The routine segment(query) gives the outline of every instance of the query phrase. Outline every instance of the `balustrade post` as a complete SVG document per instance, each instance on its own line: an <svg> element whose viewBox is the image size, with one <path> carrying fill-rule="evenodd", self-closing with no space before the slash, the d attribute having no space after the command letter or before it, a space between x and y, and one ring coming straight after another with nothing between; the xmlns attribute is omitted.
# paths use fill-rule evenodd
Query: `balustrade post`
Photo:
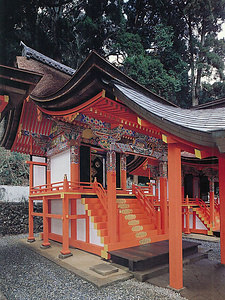
<svg viewBox="0 0 225 300"><path fill-rule="evenodd" d="M47 215L48 213L48 201L47 197L43 197L43 242L41 246L42 249L45 249L50 247L49 238L49 224Z"/></svg>
<svg viewBox="0 0 225 300"><path fill-rule="evenodd" d="M33 226L34 228L33 223L33 200L29 198L29 236L27 240L29 242L34 242L35 240L35 239L33 235Z"/></svg>
<svg viewBox="0 0 225 300"><path fill-rule="evenodd" d="M59 258L61 258L63 259L73 255L69 249L69 198L68 196L64 194L62 200L62 222L63 232L62 239L63 241L62 246L62 250L60 251Z"/></svg>
<svg viewBox="0 0 225 300"><path fill-rule="evenodd" d="M64 174L63 187L63 192L68 192L69 188L69 186L67 178L67 174Z"/></svg>

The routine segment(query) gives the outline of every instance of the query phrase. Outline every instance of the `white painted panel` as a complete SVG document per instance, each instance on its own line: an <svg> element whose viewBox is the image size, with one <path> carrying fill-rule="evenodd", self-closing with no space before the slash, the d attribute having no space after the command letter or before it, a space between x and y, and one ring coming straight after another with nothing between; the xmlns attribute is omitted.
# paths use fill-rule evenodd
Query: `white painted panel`
<svg viewBox="0 0 225 300"><path fill-rule="evenodd" d="M46 166L40 166L34 165L33 168L33 186L37 186L46 184ZM45 157L32 156L32 161L37 162L45 163Z"/></svg>
<svg viewBox="0 0 225 300"><path fill-rule="evenodd" d="M77 219L77 240L84 241L85 243L86 239L86 220L84 219Z"/></svg>
<svg viewBox="0 0 225 300"><path fill-rule="evenodd" d="M45 157L33 156L32 157L32 161L37 162L45 163L46 161Z"/></svg>
<svg viewBox="0 0 225 300"><path fill-rule="evenodd" d="M76 203L76 207L77 215L85 215L86 213L85 209L85 205L81 203L81 199L77 199Z"/></svg>
<svg viewBox="0 0 225 300"><path fill-rule="evenodd" d="M208 230L206 226L202 223L200 219L196 216L196 229L204 230Z"/></svg>
<svg viewBox="0 0 225 300"><path fill-rule="evenodd" d="M89 227L90 239L90 243L104 247L103 246L105 245L101 243L101 239L98 235L97 237L97 231L98 230L94 229L94 223L91 222L91 218L89 216L89 222L90 226Z"/></svg>
<svg viewBox="0 0 225 300"><path fill-rule="evenodd" d="M193 229L193 214L190 214L189 217L189 228Z"/></svg>
<svg viewBox="0 0 225 300"><path fill-rule="evenodd" d="M52 218L51 221L51 232L57 234L62 235L62 220L60 219L56 219ZM51 213L53 214L57 214L61 215L62 213L62 200L60 199L54 199L56 200L51 200Z"/></svg>
<svg viewBox="0 0 225 300"><path fill-rule="evenodd" d="M67 179L70 180L70 152L71 151L67 150L52 157L51 158L51 182L58 182L63 181L64 177L64 174L67 174Z"/></svg>

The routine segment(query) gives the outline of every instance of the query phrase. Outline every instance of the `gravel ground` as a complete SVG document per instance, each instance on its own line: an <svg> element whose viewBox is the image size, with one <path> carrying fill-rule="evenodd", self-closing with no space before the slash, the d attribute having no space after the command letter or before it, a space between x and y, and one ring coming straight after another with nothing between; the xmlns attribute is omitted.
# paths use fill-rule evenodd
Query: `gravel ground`
<svg viewBox="0 0 225 300"><path fill-rule="evenodd" d="M161 288L145 283L140 283L133 279L111 285L105 288L99 289L66 270L43 257L24 247L18 243L18 239L25 238L24 234L15 236L6 236L0 238L0 281L1 291L8 300L19 299L23 300L30 299L61 299L59 300L68 299L117 300L122 299L127 300L136 299L134 300L155 299L177 299L175 300L186 299L173 291ZM214 243L204 242L204 247L214 250L209 252L210 255L214 253L210 259L219 260L219 243Z"/></svg>

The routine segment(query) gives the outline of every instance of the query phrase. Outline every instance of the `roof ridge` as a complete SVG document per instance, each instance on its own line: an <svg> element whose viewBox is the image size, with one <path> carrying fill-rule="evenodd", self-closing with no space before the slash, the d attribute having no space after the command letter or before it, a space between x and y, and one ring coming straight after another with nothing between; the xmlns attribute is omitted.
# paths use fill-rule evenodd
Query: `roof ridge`
<svg viewBox="0 0 225 300"><path fill-rule="evenodd" d="M29 58L27 59L32 58L58 70L72 76L76 71L76 70L54 60L45 55L44 55L37 51L27 46L21 40L20 45L23 47L22 52L22 56Z"/></svg>

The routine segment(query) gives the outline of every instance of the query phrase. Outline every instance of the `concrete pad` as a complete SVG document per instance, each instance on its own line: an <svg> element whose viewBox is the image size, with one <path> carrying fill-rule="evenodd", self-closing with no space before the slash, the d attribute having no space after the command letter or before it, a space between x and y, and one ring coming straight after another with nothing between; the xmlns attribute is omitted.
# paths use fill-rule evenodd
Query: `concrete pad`
<svg viewBox="0 0 225 300"><path fill-rule="evenodd" d="M119 269L111 265L103 263L93 266L92 265L89 269L103 276L105 276L115 273L119 271Z"/></svg>
<svg viewBox="0 0 225 300"><path fill-rule="evenodd" d="M190 265L185 266L183 270L183 281L185 289L180 291L181 296L191 300L193 299L200 300L225 300L225 266L218 263L219 262L212 261L208 259L204 259ZM150 284L153 284L161 287L168 288L169 284L169 274L166 274L147 280Z"/></svg>
<svg viewBox="0 0 225 300"><path fill-rule="evenodd" d="M113 265L109 262L103 261L99 256L91 254L81 250L77 249L70 248L72 256L62 260L58 257L60 252L62 248L62 244L50 240L51 247L46 249L41 249L40 247L43 241L37 237L34 243L27 243L26 239L20 240L20 243L35 252L45 257L53 262L70 271L80 277L90 282L99 288L116 282L125 280L129 279L133 277L133 275L122 268L118 268L118 272L110 274L103 276L90 269L90 267L102 264L109 266Z"/></svg>
<svg viewBox="0 0 225 300"><path fill-rule="evenodd" d="M216 243L220 242L220 238L215 236L210 236L202 234L198 234L194 233L190 234L184 234L183 232L182 236L185 238L196 240L203 241L216 242Z"/></svg>

